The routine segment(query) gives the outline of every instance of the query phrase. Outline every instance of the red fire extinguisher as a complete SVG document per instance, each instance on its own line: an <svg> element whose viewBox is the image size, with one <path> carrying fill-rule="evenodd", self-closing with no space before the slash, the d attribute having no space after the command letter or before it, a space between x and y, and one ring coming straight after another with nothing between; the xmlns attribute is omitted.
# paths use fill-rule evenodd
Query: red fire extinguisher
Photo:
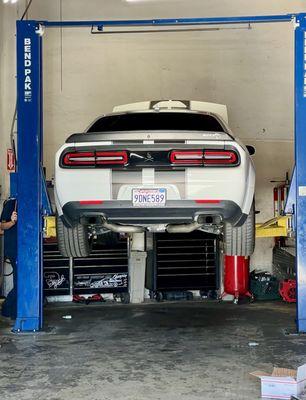
<svg viewBox="0 0 306 400"><path fill-rule="evenodd" d="M242 256L230 256L226 255L224 258L224 291L221 298L228 294L234 296L234 303L237 304L240 297L249 297L253 301L253 296L249 290L249 272L250 258Z"/></svg>

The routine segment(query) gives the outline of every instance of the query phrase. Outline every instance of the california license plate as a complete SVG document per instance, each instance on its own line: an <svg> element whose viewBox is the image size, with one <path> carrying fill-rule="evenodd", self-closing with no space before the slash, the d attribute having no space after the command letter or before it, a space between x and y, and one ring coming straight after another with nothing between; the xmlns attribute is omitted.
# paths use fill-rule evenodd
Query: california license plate
<svg viewBox="0 0 306 400"><path fill-rule="evenodd" d="M166 202L166 189L161 188L159 189L133 189L132 194L132 196L133 206L138 207L161 207L165 206Z"/></svg>

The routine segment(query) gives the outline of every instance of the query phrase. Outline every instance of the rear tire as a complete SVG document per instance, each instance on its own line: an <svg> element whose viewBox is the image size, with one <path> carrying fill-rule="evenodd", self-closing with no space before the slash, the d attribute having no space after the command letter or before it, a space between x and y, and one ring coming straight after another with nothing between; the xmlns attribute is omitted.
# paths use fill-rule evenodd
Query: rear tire
<svg viewBox="0 0 306 400"><path fill-rule="evenodd" d="M250 256L253 254L255 246L255 210L254 201L253 201L250 212L245 222L242 226L238 227L233 227L230 223L226 223L224 227L224 254L232 256Z"/></svg>
<svg viewBox="0 0 306 400"><path fill-rule="evenodd" d="M75 257L79 258L88 257L90 254L91 248L88 233L88 227L78 224L74 227L71 228L66 226L65 225L62 220L58 215L57 217L57 237L59 250L61 254L65 257Z"/></svg>

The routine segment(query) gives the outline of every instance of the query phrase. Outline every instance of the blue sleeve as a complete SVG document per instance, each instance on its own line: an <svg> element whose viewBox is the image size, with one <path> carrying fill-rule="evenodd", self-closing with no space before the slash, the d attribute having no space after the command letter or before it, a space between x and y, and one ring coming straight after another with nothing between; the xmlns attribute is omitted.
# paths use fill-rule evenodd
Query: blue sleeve
<svg viewBox="0 0 306 400"><path fill-rule="evenodd" d="M13 201L11 200L9 200L4 204L3 209L1 214L1 218L0 218L2 222L7 222L11 220L11 215L14 208Z"/></svg>

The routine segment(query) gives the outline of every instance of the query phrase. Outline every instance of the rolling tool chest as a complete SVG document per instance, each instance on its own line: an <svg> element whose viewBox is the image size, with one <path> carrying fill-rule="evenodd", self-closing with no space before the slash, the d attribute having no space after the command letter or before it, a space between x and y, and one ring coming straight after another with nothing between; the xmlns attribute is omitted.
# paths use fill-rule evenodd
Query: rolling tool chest
<svg viewBox="0 0 306 400"><path fill-rule="evenodd" d="M110 249L98 243L94 243L90 257L86 258L79 258L71 259L62 257L60 253L56 242L44 242L44 296L50 296L73 295L112 293L128 293L128 264L127 241L122 240L115 244Z"/></svg>
<svg viewBox="0 0 306 400"><path fill-rule="evenodd" d="M194 232L186 234L174 233L176 234L162 233L157 233L153 237L152 249L148 250L149 260L153 261L148 263L146 277L146 288L153 292L158 292L194 290L207 291L219 289L219 241L217 236L199 231Z"/></svg>

